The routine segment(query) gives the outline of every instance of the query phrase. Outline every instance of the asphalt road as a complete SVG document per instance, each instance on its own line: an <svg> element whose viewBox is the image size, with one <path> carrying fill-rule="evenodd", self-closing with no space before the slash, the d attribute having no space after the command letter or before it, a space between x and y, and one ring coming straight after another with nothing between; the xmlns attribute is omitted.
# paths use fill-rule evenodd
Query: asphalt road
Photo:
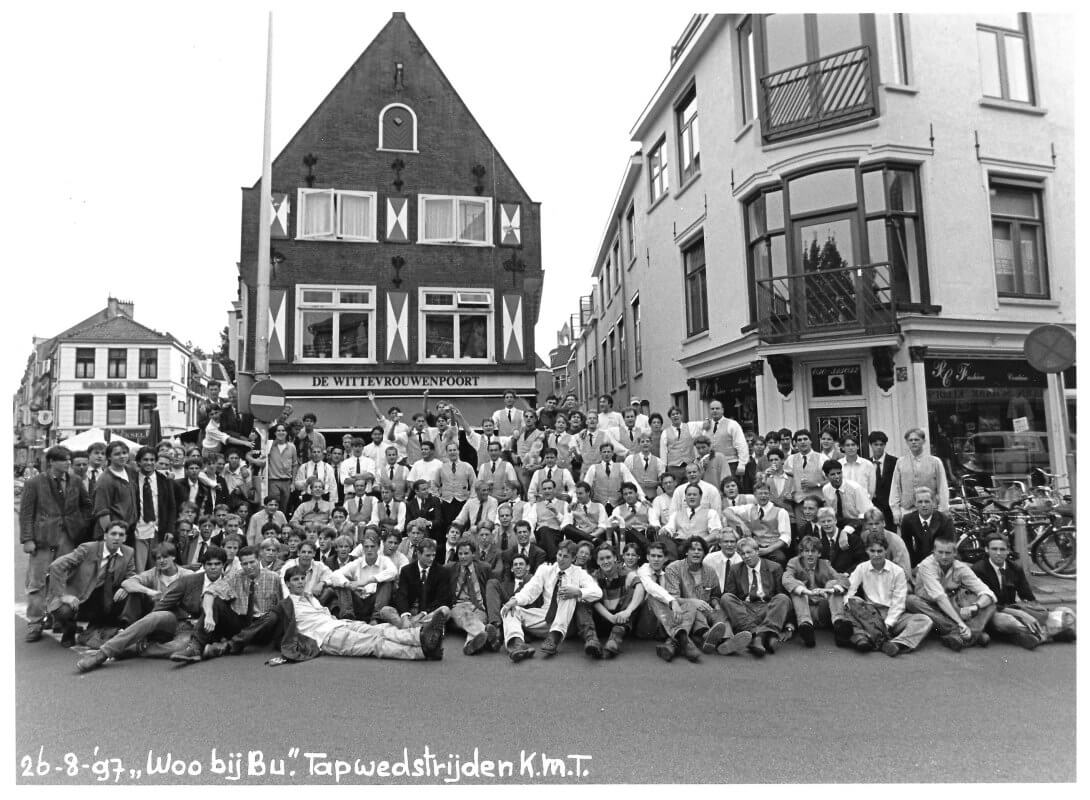
<svg viewBox="0 0 1090 800"><path fill-rule="evenodd" d="M933 641L898 659L837 650L828 634L819 632L818 647L808 651L794 641L767 658L705 656L700 664L661 662L649 642L633 642L616 661L587 660L576 642L566 642L559 657L512 664L503 654L462 655L458 636L448 636L443 663L321 657L311 662L274 668L264 666L269 650L188 666L140 658L112 664L85 676L73 669L78 656L47 637L35 645L22 642L23 620L14 620L16 780L20 783L96 783L96 769L123 769L109 774L110 783L230 783L230 775L213 773L212 749L228 768L239 753L243 783L335 783L335 758L373 774L345 774L340 782L443 783L452 771L436 773L436 764L452 765L460 783L495 783L486 770L474 778L455 764L508 760L507 782L665 783L1074 781L1076 647L1052 644L1030 652L1002 643L954 654ZM374 774L371 761L401 762L407 750L410 767L420 758L421 777ZM169 759L182 773L148 774L149 752L153 765ZM247 768L250 751L259 751L266 775ZM21 600L22 558L16 557L16 598ZM283 759L283 777L267 773Z"/></svg>

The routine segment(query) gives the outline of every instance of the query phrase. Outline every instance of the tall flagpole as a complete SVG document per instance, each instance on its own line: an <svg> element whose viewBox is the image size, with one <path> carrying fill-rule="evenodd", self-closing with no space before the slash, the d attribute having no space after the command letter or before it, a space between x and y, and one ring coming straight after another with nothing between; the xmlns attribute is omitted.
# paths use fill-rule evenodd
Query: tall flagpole
<svg viewBox="0 0 1090 800"><path fill-rule="evenodd" d="M256 380L268 376L269 362L268 350L269 340L270 270L270 234L272 197L271 192L271 100L273 23L271 10L268 21L267 64L262 167L262 174L259 199L260 206L259 217L257 274L256 281L254 371Z"/></svg>

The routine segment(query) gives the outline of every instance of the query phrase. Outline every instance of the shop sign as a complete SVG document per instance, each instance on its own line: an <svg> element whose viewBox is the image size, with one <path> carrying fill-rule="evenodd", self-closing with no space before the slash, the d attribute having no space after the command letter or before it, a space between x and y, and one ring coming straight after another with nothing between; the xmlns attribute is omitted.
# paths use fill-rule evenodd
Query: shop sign
<svg viewBox="0 0 1090 800"><path fill-rule="evenodd" d="M1025 361L1014 360L966 359L948 358L950 359L928 359L925 362L927 388L959 389L970 388L1006 388L1019 387L1044 388L1047 383L1045 375L1030 367Z"/></svg>
<svg viewBox="0 0 1090 800"><path fill-rule="evenodd" d="M464 389L513 389L521 391L534 388L534 375L491 374L445 372L432 374L420 373L332 374L277 374L276 379L284 388L297 393L304 390L344 390L360 392L392 390L422 391L426 389L445 391Z"/></svg>
<svg viewBox="0 0 1090 800"><path fill-rule="evenodd" d="M111 433L117 435L141 445L146 444L149 431L145 428L114 428L110 428Z"/></svg>
<svg viewBox="0 0 1090 800"><path fill-rule="evenodd" d="M811 369L812 397L831 397L862 394L862 381L861 366L857 364L847 365L818 366Z"/></svg>
<svg viewBox="0 0 1090 800"><path fill-rule="evenodd" d="M83 389L144 389L149 388L149 383L146 381L86 381L81 384Z"/></svg>

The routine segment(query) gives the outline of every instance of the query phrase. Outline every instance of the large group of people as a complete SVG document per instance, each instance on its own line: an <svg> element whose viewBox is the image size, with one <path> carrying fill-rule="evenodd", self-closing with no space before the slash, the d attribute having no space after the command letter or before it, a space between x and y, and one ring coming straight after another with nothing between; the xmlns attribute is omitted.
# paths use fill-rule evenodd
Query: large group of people
<svg viewBox="0 0 1090 800"><path fill-rule="evenodd" d="M1068 627L1056 634L1001 535L987 541L987 556L975 565L959 561L945 468L927 449L925 432L910 428L900 458L887 451L888 435L872 430L865 442L827 430L745 431L713 400L706 419L687 421L676 406L661 415L637 400L618 412L607 394L585 410L575 395L553 396L534 409L508 391L500 408L475 425L444 400L406 416L398 406L381 410L372 395L376 426L329 443L312 412L293 420L290 407L267 428L237 410L231 396L203 407L200 441L188 449L171 440L130 451L123 443L101 443L76 453L59 444L46 451L44 470L23 485L19 535L28 556L26 641L38 641L48 625L70 646L78 642L89 648L76 665L82 673L131 656L158 657L188 663L270 646L280 650L272 662L305 660L323 654L439 661L448 627L464 633L464 654L505 651L514 663L535 655L556 656L570 637L592 658L615 658L631 638L654 640L659 658L773 654L791 639L814 648L816 628L828 628L838 646L899 657L932 636L955 651L1001 637L1028 649L1072 636Z"/></svg>

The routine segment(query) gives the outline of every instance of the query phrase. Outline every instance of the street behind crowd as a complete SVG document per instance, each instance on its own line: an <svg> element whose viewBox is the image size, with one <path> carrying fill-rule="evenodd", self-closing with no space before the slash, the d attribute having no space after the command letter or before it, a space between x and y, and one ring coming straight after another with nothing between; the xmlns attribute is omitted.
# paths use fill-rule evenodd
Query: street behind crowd
<svg viewBox="0 0 1090 800"><path fill-rule="evenodd" d="M821 630L814 651L794 641L767 658L704 656L698 665L679 659L667 665L655 656L653 642L626 642L624 654L612 661L591 661L576 641L566 642L559 657L512 664L503 654L462 655L459 635L450 635L442 663L323 657L307 663L271 668L262 663L275 653L265 649L185 667L161 660L131 659L82 676L74 670L78 655L48 636L34 645L22 642L22 619L16 619L14 643L16 678L16 761L41 752L55 768L48 778L17 777L20 783L96 782L88 769L73 779L56 769L70 751L85 763L104 757L121 759L125 766L145 770L149 752L204 764L199 777L141 776L140 783L219 783L223 778L209 774L210 755L260 750L266 759L286 758L295 776L244 778L239 782L332 783L332 778L307 774L306 752L326 752L330 758L397 761L407 748L410 761L427 747L439 757L506 759L515 763L514 782L545 781L579 783L649 782L666 783L1074 781L1076 774L1076 647L1055 643L1027 651L1005 642L955 653L930 640L917 652L895 659L835 649L830 633ZM520 755L532 753L539 772L542 756L590 755L587 777L520 776ZM15 598L21 602L25 556L15 548ZM1049 581L1055 597L1073 597L1074 582Z"/></svg>

